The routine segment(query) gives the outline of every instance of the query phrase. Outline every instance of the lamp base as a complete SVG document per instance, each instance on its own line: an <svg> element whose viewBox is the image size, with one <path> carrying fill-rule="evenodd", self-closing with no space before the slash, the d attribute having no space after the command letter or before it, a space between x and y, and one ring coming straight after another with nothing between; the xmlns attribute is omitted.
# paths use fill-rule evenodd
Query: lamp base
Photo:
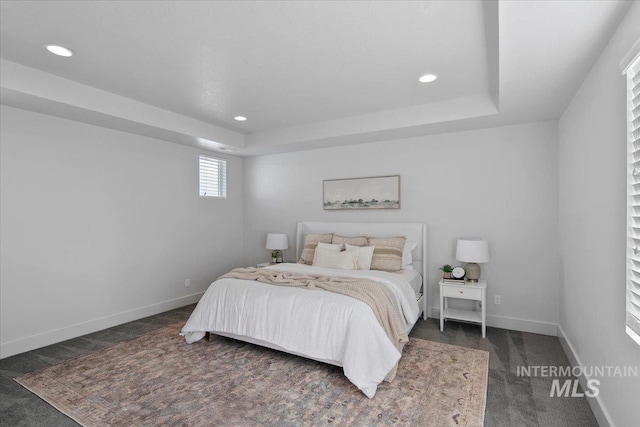
<svg viewBox="0 0 640 427"><path fill-rule="evenodd" d="M465 266L465 271L466 275L465 279L470 282L478 282L480 275L481 270L479 264L475 263L467 263Z"/></svg>
<svg viewBox="0 0 640 427"><path fill-rule="evenodd" d="M272 256L273 262L278 263L282 263L283 261L282 251L280 250L273 250L272 252Z"/></svg>

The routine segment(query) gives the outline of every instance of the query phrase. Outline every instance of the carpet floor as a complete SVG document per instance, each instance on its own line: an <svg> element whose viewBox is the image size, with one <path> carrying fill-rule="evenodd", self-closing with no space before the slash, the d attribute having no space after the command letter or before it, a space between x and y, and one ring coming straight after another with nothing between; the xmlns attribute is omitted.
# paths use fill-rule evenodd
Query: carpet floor
<svg viewBox="0 0 640 427"><path fill-rule="evenodd" d="M84 426L125 425L176 425L195 426L230 425L234 426L356 425L479 426L483 424L486 397L489 353L483 351L413 338L404 350L396 379L391 383L382 382L374 399L368 399L344 377L341 368L312 361L280 352L220 337L187 346L178 334L182 322L122 343L16 378L17 382Z"/></svg>

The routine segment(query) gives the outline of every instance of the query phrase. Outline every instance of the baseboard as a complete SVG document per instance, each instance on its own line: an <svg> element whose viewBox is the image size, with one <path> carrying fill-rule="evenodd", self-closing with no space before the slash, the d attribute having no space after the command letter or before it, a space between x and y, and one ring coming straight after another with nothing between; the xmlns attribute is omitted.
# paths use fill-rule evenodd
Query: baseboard
<svg viewBox="0 0 640 427"><path fill-rule="evenodd" d="M600 427L615 427L599 395L595 397L586 397L589 404ZM582 363L573 346L565 334L561 326L558 324L558 338L562 347L570 362L571 366L584 366ZM587 390L587 383L590 378L585 376L584 373L578 379L583 390Z"/></svg>
<svg viewBox="0 0 640 427"><path fill-rule="evenodd" d="M526 332L552 336L557 336L558 331L557 329L558 325L554 323L508 317L504 316L491 315L487 315L487 326Z"/></svg>
<svg viewBox="0 0 640 427"><path fill-rule="evenodd" d="M554 323L544 322L526 319L522 319L488 314L486 317L487 319L487 326L524 332L553 336L557 336L558 331L557 330L558 325ZM429 307L428 313L429 317L440 319L440 312L439 307Z"/></svg>
<svg viewBox="0 0 640 427"><path fill-rule="evenodd" d="M0 344L0 359L53 344L118 325L150 316L190 304L198 302L204 292L200 292L171 300L127 311L58 329L45 332L16 340L11 341Z"/></svg>

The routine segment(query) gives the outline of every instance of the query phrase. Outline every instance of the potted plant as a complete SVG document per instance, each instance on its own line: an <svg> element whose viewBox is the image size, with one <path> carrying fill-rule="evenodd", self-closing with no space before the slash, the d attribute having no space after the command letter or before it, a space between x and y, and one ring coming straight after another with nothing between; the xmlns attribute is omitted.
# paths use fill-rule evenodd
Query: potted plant
<svg viewBox="0 0 640 427"><path fill-rule="evenodd" d="M451 273L453 269L452 265L446 264L439 269L443 271L443 278L451 278Z"/></svg>

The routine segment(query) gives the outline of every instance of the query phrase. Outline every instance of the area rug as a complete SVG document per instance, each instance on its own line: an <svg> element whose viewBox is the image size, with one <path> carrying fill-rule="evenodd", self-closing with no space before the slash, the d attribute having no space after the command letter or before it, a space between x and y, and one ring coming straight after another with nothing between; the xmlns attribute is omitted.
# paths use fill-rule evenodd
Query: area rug
<svg viewBox="0 0 640 427"><path fill-rule="evenodd" d="M399 425L414 426L482 426L484 417L489 357L487 352L412 338L405 347L395 381L382 383L373 399L369 399L347 380L340 368L234 340L215 336L188 346L178 334L182 324L176 324L78 358L17 378L17 382L83 426L310 426L331 424L341 426Z"/></svg>

